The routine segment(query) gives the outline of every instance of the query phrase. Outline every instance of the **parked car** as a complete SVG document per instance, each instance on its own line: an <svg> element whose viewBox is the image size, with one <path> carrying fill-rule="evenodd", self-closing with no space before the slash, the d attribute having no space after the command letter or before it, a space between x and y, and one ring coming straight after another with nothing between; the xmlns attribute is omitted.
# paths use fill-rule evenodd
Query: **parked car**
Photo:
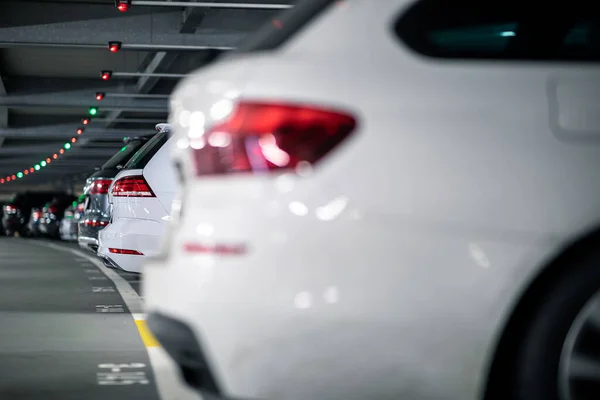
<svg viewBox="0 0 600 400"><path fill-rule="evenodd" d="M99 247L97 253L108 267L116 268L133 273L141 273L143 259L157 254L170 216L171 206L177 187L177 181L175 169L170 161L169 151L172 145L168 130L163 126L158 133L141 148L127 163L115 178L109 189L110 215L110 223L99 232Z"/></svg>
<svg viewBox="0 0 600 400"><path fill-rule="evenodd" d="M87 180L84 189L84 212L78 223L78 242L81 247L96 252L98 248L98 232L102 229L107 226L110 220L108 196L108 189L114 178L132 156L150 139L151 135L138 137L130 138L125 139L125 145L95 172Z"/></svg>
<svg viewBox="0 0 600 400"><path fill-rule="evenodd" d="M59 232L60 238L65 241L77 241L78 237L78 222L83 214L85 204L81 202L75 201L65 210L64 215L60 223Z"/></svg>
<svg viewBox="0 0 600 400"><path fill-rule="evenodd" d="M33 208L39 208L57 196L64 195L63 192L26 191L15 195L3 208L2 224L8 237L17 234L27 237L27 222L29 221L31 214Z"/></svg>
<svg viewBox="0 0 600 400"><path fill-rule="evenodd" d="M180 212L174 207L164 253L145 266L143 284L149 326L191 386L219 398L254 399L448 399L575 400L600 398L598 349L600 304L600 141L600 120L596 116L600 83L597 11L579 2L544 7L543 19L516 2L472 2L431 0L329 1L302 1L237 52L181 81L171 96L169 119L173 127L175 164L181 166L182 186Z"/></svg>
<svg viewBox="0 0 600 400"><path fill-rule="evenodd" d="M56 196L56 197L42 209L42 218L40 219L39 230L44 235L53 238L59 238L60 234L59 229L66 210L78 198L73 195L65 195Z"/></svg>

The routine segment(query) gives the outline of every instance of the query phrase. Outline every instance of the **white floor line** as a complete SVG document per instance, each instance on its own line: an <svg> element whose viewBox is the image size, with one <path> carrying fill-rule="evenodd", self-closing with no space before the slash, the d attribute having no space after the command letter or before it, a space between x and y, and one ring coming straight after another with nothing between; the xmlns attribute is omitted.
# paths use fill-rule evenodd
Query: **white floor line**
<svg viewBox="0 0 600 400"><path fill-rule="evenodd" d="M167 354L162 347L146 347L156 382L157 389L161 400L202 400L202 397L188 389L179 377L179 373L175 364ZM145 319L142 299L126 280L115 271L106 267L100 260L91 255L77 249L70 248L51 243L36 241L35 243L61 251L69 252L81 258L82 257L88 260L96 266L114 283L117 290L130 311L131 315L134 320Z"/></svg>

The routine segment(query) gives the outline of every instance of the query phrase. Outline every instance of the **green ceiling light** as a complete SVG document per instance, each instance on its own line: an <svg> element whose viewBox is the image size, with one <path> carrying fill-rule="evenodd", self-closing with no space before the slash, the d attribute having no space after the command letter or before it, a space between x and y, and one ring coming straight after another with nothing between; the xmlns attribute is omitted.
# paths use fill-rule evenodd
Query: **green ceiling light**
<svg viewBox="0 0 600 400"><path fill-rule="evenodd" d="M35 170L38 171L39 171L41 167L39 166L41 165L36 164L34 167Z"/></svg>
<svg viewBox="0 0 600 400"><path fill-rule="evenodd" d="M95 116L98 112L98 108L96 107L90 107L88 111L89 115L91 116Z"/></svg>
<svg viewBox="0 0 600 400"><path fill-rule="evenodd" d="M46 161L43 161L40 163L41 167L45 167L47 165Z"/></svg>
<svg viewBox="0 0 600 400"><path fill-rule="evenodd" d="M73 201L72 204L73 207L76 207L77 205L77 201Z"/></svg>
<svg viewBox="0 0 600 400"><path fill-rule="evenodd" d="M16 174L18 178L21 178L25 175L21 172L19 172Z"/></svg>
<svg viewBox="0 0 600 400"><path fill-rule="evenodd" d="M68 150L69 149L71 148L71 144L69 143L65 143L64 146L64 148Z"/></svg>
<svg viewBox="0 0 600 400"><path fill-rule="evenodd" d="M127 147L128 146L124 146L119 150L122 152L126 151Z"/></svg>

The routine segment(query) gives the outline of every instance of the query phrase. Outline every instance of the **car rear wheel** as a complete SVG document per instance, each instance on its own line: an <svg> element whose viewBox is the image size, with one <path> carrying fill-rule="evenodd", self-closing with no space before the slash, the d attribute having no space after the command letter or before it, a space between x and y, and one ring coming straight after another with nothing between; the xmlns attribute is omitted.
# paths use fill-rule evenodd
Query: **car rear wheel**
<svg viewBox="0 0 600 400"><path fill-rule="evenodd" d="M596 257L591 260L583 262L578 268L574 265L563 274L552 289L546 291L537 301L536 309L526 328L518 349L514 373L514 393L510 398L518 400L600 400L600 261L600 257Z"/></svg>

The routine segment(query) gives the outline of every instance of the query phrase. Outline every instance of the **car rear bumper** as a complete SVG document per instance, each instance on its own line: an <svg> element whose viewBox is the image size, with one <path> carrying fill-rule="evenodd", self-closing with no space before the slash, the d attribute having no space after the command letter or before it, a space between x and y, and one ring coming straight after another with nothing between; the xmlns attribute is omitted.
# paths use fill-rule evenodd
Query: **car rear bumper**
<svg viewBox="0 0 600 400"><path fill-rule="evenodd" d="M119 268L127 272L138 273L142 273L142 266L146 258L154 256L158 254L164 232L166 228L166 222L150 220L127 218L119 218L102 230L99 234L98 240L99 244L98 251L98 256L108 258ZM125 250L133 250L141 253L143 255L118 254L109 252L111 248Z"/></svg>
<svg viewBox="0 0 600 400"><path fill-rule="evenodd" d="M201 345L193 331L189 326L182 322L159 313L151 313L147 318L147 323L149 328L165 350L176 363L185 382L190 386L203 394L210 394L218 396L221 394L219 387L212 372Z"/></svg>
<svg viewBox="0 0 600 400"><path fill-rule="evenodd" d="M80 247L93 252L97 252L99 246L97 237L91 237L81 236L81 232L77 238Z"/></svg>

